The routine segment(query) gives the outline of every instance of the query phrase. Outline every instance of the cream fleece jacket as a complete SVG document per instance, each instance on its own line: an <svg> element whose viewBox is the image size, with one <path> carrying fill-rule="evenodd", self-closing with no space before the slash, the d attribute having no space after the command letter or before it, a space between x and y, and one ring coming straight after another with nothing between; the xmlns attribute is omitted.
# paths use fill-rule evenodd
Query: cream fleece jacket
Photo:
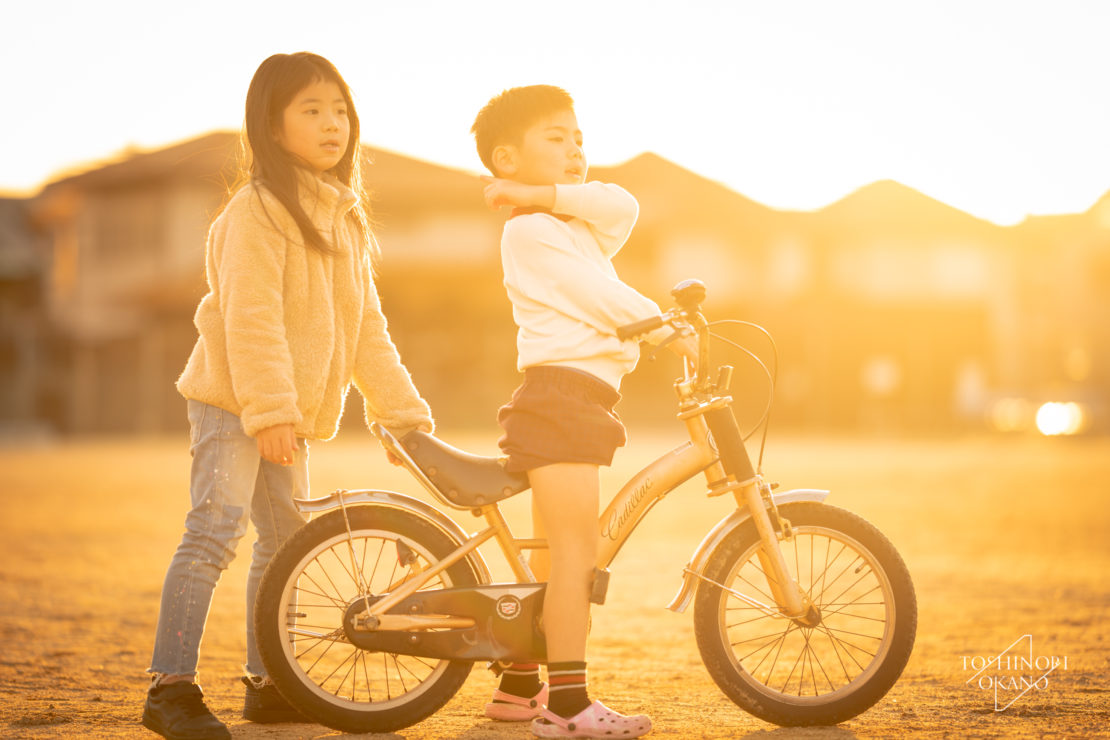
<svg viewBox="0 0 1110 740"><path fill-rule="evenodd" d="M240 416L245 433L251 436L270 426L292 422L298 437L329 440L336 433L348 390L352 380L363 396L367 423L375 419L399 435L415 428L434 429L429 407L418 393L389 336L370 269L369 258L347 216L358 197L334 178L324 181L303 172L301 178L301 203L307 215L338 252L331 256L305 246L290 214L267 189L249 184L238 191L210 227L206 253L206 273L209 289L194 314L199 337L176 387L183 395L227 410Z"/></svg>
<svg viewBox="0 0 1110 740"><path fill-rule="evenodd" d="M561 365L583 370L619 389L622 377L634 368L639 358L638 341L622 341L616 337L616 327L661 314L656 304L620 280L611 262L628 238L638 216L638 204L634 197L618 185L592 182L582 185L557 185L553 212L573 217L565 221L549 213L532 213L511 218L504 227L501 246L504 281L517 327L518 370L537 365ZM646 338L654 344L669 336L670 330L661 329Z"/></svg>

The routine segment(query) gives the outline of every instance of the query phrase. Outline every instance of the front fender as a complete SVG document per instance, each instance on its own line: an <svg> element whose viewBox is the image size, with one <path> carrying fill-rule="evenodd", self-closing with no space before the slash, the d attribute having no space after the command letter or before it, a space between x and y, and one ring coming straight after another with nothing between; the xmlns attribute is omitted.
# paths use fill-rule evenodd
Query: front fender
<svg viewBox="0 0 1110 740"><path fill-rule="evenodd" d="M460 546L469 539L469 535L453 520L431 505L409 496L389 491L365 489L361 490L337 490L323 497L306 499L293 499L299 510L305 513L318 513L340 508L344 505L374 505L403 510L427 521ZM490 571L481 553L476 548L467 556L478 575L480 583L487 584L492 582Z"/></svg>
<svg viewBox="0 0 1110 740"><path fill-rule="evenodd" d="M751 517L746 507L737 509L719 522L703 539L684 569L683 581L679 591L666 609L680 613L687 608L696 590L696 586L706 567L711 554L722 541L737 528ZM822 502L829 496L829 491L816 489L796 489L771 495L777 505L804 501L815 502Z"/></svg>

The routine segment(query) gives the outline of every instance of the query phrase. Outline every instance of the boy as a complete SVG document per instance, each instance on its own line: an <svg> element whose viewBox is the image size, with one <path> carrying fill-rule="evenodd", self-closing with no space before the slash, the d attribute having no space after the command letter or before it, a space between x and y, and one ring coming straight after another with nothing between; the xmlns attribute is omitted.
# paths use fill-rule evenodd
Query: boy
<svg viewBox="0 0 1110 740"><path fill-rule="evenodd" d="M500 442L510 471L527 471L532 486L536 537L546 536L550 549L533 553L532 565L537 578L548 581L544 609L550 687L539 682L537 665L510 665L485 712L491 719L532 720L532 732L539 737L639 737L652 729L648 716L625 717L588 698L585 653L589 614L589 594L598 553L599 465L610 465L616 448L626 443L625 429L613 411L622 377L637 365L639 344L616 338L616 327L661 314L657 305L619 280L610 260L627 240L638 214L638 202L619 186L586 181L587 166L571 97L559 87L538 85L509 89L492 99L479 113L472 128L481 160L495 177L484 178L486 203L491 207L511 206L514 210L503 231L501 247L504 280L517 326L518 367L526 378L497 416L505 432ZM676 352L693 357L689 343L677 343ZM670 334L663 328L647 338L657 343Z"/></svg>

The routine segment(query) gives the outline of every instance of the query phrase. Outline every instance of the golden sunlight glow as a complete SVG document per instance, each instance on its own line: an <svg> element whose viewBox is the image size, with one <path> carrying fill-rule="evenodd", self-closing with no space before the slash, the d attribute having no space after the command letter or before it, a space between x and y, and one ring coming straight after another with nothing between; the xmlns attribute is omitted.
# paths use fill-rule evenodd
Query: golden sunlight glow
<svg viewBox="0 0 1110 740"><path fill-rule="evenodd" d="M1047 402L1040 406L1036 414L1036 424L1038 431L1047 436L1073 435L1081 431L1085 427L1086 416L1083 408L1080 404L1073 402Z"/></svg>
<svg viewBox="0 0 1110 740"><path fill-rule="evenodd" d="M334 10L354 32L373 33L373 45L338 43L330 24L289 24L301 6L276 0L262 13L248 5L199 0L194 12L175 19L177 33L155 39L133 30L146 21L144 4L123 0L115 4L121 23L106 24L97 5L73 4L61 29L46 4L19 3L18 34L0 48L0 61L15 70L21 59L36 58L35 75L12 75L8 98L43 100L36 116L8 117L0 143L0 191L30 192L60 171L131 147L156 148L215 129L238 129L246 83L260 60L276 50L313 49L338 64L364 110L362 140L372 145L473 172L480 169L468 130L477 108L494 93L514 85L548 82L566 87L576 99L592 163L612 165L650 150L770 207L793 210L819 209L876 180L892 179L981 218L1011 225L1029 213L1084 212L1110 185L1110 151L1104 145L1110 98L1094 94L1110 59L1101 33L1110 18L1110 4L1075 10L968 3L950 8L879 3L870 8L822 2L654 4L619 0L603 3L572 2L573 11L553 15L537 4L506 4L503 12L440 0L427 4L338 2ZM207 38L220 55L196 55L194 39ZM381 73L398 60L405 60L398 75ZM37 52L47 44L60 52L44 57ZM89 111L74 126L71 111ZM668 53L659 54L658 38L666 38ZM152 95L127 94L133 89L159 91Z"/></svg>

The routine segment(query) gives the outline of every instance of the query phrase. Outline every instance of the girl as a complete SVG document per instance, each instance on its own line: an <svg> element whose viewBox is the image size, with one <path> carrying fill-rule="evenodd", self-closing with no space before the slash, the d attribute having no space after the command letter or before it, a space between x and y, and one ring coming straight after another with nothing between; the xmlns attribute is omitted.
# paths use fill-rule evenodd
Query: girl
<svg viewBox="0 0 1110 740"><path fill-rule="evenodd" d="M348 87L333 65L321 56L303 53L273 55L261 64L251 81L246 101L242 184L210 227L206 254L207 292L194 317L200 335L177 387L186 398L191 429L191 509L186 518L186 531L167 571L151 667L153 678L144 709L143 725L168 738L230 738L227 728L206 708L195 680L199 646L215 584L228 565L250 519L258 532L247 582L247 649L244 718L262 723L304 719L283 700L266 677L253 637L254 599L260 577L280 543L305 521L291 499L307 495L307 439L329 439L336 433L346 393L352 380L364 397L366 414L401 436L413 429L434 430L429 408L415 388L389 336L372 279L370 260L376 249L364 204L360 201L359 122Z"/></svg>

